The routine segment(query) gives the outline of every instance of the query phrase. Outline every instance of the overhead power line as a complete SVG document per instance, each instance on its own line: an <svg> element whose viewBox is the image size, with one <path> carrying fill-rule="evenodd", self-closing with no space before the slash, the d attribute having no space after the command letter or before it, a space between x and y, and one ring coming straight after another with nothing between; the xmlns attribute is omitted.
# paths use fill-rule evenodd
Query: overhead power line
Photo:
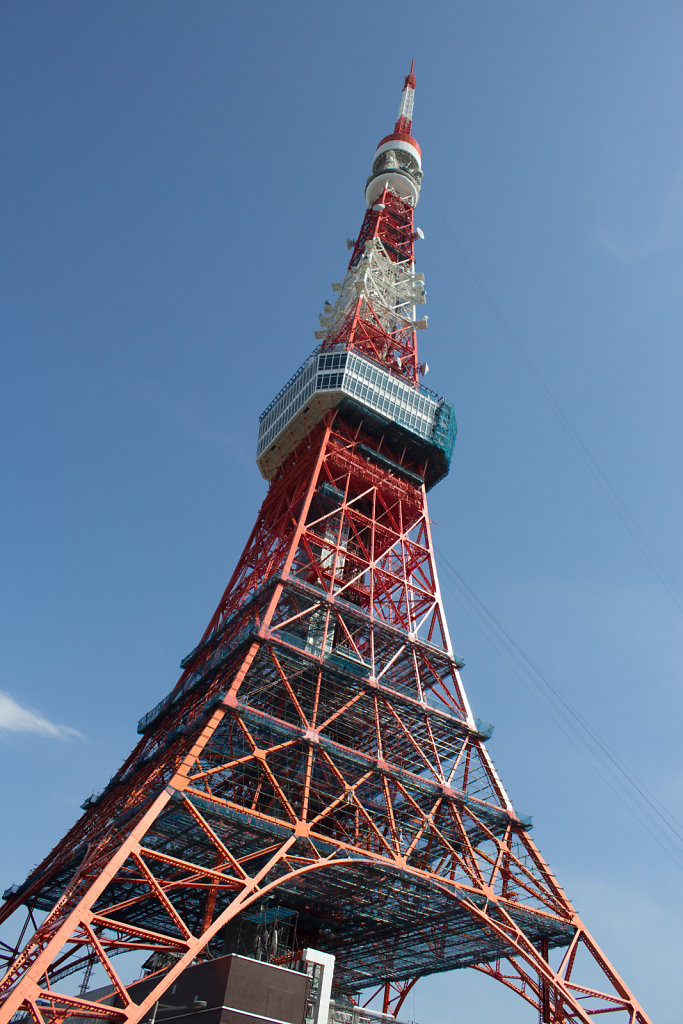
<svg viewBox="0 0 683 1024"><path fill-rule="evenodd" d="M679 866L683 868L683 826L676 821L665 806L647 786L609 746L597 731L569 701L502 624L455 568L440 549L438 558L448 573L443 585L458 598L474 623L493 645L514 674L580 754L597 769L603 779L657 843Z"/></svg>
<svg viewBox="0 0 683 1024"><path fill-rule="evenodd" d="M596 482L619 519L679 611L683 612L683 587L673 571L651 542L639 522L609 480L594 456L555 397L526 351L515 331L501 311L471 263L459 242L455 232L428 187L424 187L464 266L498 324L515 349L521 361L584 464Z"/></svg>

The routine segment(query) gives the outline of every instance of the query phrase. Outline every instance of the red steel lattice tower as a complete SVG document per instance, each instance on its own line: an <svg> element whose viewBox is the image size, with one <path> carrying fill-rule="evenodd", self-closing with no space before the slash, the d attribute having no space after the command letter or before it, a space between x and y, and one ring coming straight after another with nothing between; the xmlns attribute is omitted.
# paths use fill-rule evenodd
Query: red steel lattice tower
<svg viewBox="0 0 683 1024"><path fill-rule="evenodd" d="M516 813L486 751L487 729L472 716L448 633L435 564L425 492L448 473L456 433L453 407L421 384L416 339L425 280L414 268L414 215L422 177L420 147L411 134L415 81L412 67L403 87L398 121L376 150L366 189L367 209L345 275L322 314L317 348L260 417L257 462L270 487L240 560L201 641L182 663L183 672L173 691L139 722L140 742L103 792L86 800L81 819L21 886L8 890L0 921L22 908L28 916L19 942L2 950L8 968L0 985L0 1022L20 1011L39 1024L85 1019L133 1023L147 1018L168 988L187 966L223 951L232 926L265 912L296 921L296 940L334 954L342 993L383 992L385 1011L396 1013L415 979L436 972L472 966L520 993L545 1022L650 1021L590 935L529 836L528 823ZM102 966L119 997L114 1008L61 979ZM147 995L137 998L127 990L117 955L128 950L149 957Z"/></svg>

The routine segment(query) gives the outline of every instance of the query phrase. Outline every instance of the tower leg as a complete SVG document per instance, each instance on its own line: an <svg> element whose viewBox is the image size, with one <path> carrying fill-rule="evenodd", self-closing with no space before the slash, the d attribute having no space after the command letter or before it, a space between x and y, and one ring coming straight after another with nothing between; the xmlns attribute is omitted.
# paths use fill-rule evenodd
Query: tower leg
<svg viewBox="0 0 683 1024"><path fill-rule="evenodd" d="M269 895L313 915L351 986L359 978L384 979L421 963L419 948L443 971L478 950L481 969L522 995L551 1024L595 1024L607 1012L617 1024L647 1024L647 1017L587 932L515 812L488 756L484 734L470 713L448 634L438 584L424 487L381 462L381 445L359 425L338 424L330 414L315 438L292 455L291 474L275 480L231 584L172 696L143 726L144 740L115 778L106 800L89 811L30 881L24 897L32 900L44 885L63 893L0 983L0 1024L23 1006L40 1024L62 1024L69 1016L137 1023L228 922ZM57 991L59 977L95 958L120 999L118 1008ZM113 960L121 950L165 954L173 965L152 978L154 987L137 1003ZM413 983L409 977L384 989L384 1005L396 1015ZM580 984L582 958L604 980L605 992ZM568 948L557 970L549 963L550 948ZM81 860L65 889L63 875L78 850ZM345 938L338 940L333 924L342 917Z"/></svg>

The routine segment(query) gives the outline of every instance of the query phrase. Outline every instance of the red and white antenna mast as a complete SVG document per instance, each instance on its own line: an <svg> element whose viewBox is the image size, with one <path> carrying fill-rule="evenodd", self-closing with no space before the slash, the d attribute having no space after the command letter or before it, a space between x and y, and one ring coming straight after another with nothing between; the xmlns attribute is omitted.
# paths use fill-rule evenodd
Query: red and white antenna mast
<svg viewBox="0 0 683 1024"><path fill-rule="evenodd" d="M420 146L411 133L416 82L413 59L410 72L405 79L396 122L392 133L381 140L373 158L372 173L366 188L366 199L369 205L376 200L385 184L400 198L414 207L418 203L422 175Z"/></svg>
<svg viewBox="0 0 683 1024"><path fill-rule="evenodd" d="M399 107L398 116L395 127L395 133L406 133L410 135L412 124L412 117L414 101L414 93L416 82L414 72L415 62L413 58L411 65L411 69L404 82L403 90Z"/></svg>

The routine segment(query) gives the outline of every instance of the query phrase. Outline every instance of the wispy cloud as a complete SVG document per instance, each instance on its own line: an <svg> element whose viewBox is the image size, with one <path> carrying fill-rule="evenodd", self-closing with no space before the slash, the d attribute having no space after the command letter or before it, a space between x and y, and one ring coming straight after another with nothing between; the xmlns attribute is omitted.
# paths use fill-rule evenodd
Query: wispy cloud
<svg viewBox="0 0 683 1024"><path fill-rule="evenodd" d="M52 722L35 710L21 705L6 692L0 690L0 734L7 732L27 732L58 739L83 738L81 733L70 727Z"/></svg>
<svg viewBox="0 0 683 1024"><path fill-rule="evenodd" d="M649 201L651 207L647 223L642 223L643 210L637 210L635 205L642 205L642 193L639 203L633 189L630 196L622 195L620 204L622 225L615 229L602 228L596 234L596 241L620 262L630 262L651 258L669 250L683 235L683 167L664 183L658 195L653 195ZM639 213L641 224L636 228ZM623 220L629 220L630 224L623 224Z"/></svg>

